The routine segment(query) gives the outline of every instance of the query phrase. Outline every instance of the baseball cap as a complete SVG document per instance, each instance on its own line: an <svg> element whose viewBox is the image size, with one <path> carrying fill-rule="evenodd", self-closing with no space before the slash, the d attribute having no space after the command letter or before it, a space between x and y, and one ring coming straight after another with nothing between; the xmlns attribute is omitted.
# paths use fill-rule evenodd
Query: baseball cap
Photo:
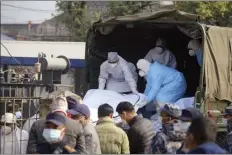
<svg viewBox="0 0 232 155"><path fill-rule="evenodd" d="M83 104L78 104L72 109L68 110L68 114L69 113L72 115L82 115L88 117L90 117L90 110L87 105Z"/></svg>
<svg viewBox="0 0 232 155"><path fill-rule="evenodd" d="M167 104L162 108L161 112L165 112L169 115L176 118L180 117L182 113L181 109L176 105L168 104Z"/></svg>
<svg viewBox="0 0 232 155"><path fill-rule="evenodd" d="M67 119L63 116L56 113L49 113L46 118L46 122L44 123L53 123L58 126L63 125L65 124L66 120Z"/></svg>
<svg viewBox="0 0 232 155"><path fill-rule="evenodd" d="M54 99L51 105L51 108L52 112L61 111L65 113L66 113L66 112L68 108L68 104L66 98L62 96L58 96L58 97Z"/></svg>
<svg viewBox="0 0 232 155"><path fill-rule="evenodd" d="M71 97L69 96L67 97L66 98L68 105L68 109L72 109L76 107L77 104L81 104L74 99Z"/></svg>
<svg viewBox="0 0 232 155"><path fill-rule="evenodd" d="M198 108L186 108L188 109L184 109L182 110L182 114L179 118L180 120L185 121L191 121L195 119L203 117L203 112L202 114Z"/></svg>
<svg viewBox="0 0 232 155"><path fill-rule="evenodd" d="M232 106L228 106L227 108L226 106L225 113L224 111L223 115L232 115Z"/></svg>

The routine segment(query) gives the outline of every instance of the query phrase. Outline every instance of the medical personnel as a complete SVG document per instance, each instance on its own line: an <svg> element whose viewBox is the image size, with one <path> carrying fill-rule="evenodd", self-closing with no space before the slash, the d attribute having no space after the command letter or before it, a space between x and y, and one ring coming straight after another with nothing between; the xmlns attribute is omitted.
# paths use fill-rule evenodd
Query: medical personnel
<svg viewBox="0 0 232 155"><path fill-rule="evenodd" d="M142 77L146 77L147 82L145 91L145 95L147 96L146 102L141 103L145 105L153 101L158 105L163 105L169 103L174 103L179 99L184 96L187 87L185 79L182 73L181 73L176 70L166 66L162 65L157 62L151 63L144 59L140 59L137 64L137 68L139 69L139 75Z"/></svg>
<svg viewBox="0 0 232 155"><path fill-rule="evenodd" d="M164 39L160 38L158 38L156 42L156 47L150 50L147 54L144 59L145 59L151 63L156 62L157 62L164 65L168 67L175 68L176 68L177 64L176 59L173 53L167 49L166 45L166 41Z"/></svg>
<svg viewBox="0 0 232 155"><path fill-rule="evenodd" d="M121 57L119 56L117 52L109 52L108 55L108 60L102 63L101 67L100 65L99 85L99 89L104 90L104 89L109 90L115 91L119 93L127 93L125 94L132 93L132 92L137 94L138 93L137 88L137 86L135 78L133 76L130 65L128 65L128 62Z"/></svg>
<svg viewBox="0 0 232 155"><path fill-rule="evenodd" d="M192 40L188 43L189 55L192 56L196 56L197 58L197 59L199 66L202 66L203 60L203 51L202 46L199 40Z"/></svg>

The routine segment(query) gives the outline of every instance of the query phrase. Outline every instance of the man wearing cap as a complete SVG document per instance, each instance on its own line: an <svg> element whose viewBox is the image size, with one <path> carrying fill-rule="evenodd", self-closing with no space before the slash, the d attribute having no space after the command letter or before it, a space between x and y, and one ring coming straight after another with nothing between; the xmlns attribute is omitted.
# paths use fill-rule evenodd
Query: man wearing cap
<svg viewBox="0 0 232 155"><path fill-rule="evenodd" d="M167 49L166 45L166 41L162 38L158 38L156 42L156 47L150 50L147 54L144 59L145 59L151 63L156 62L157 62L164 65L168 67L175 68L176 68L177 64L175 56L169 49Z"/></svg>
<svg viewBox="0 0 232 155"><path fill-rule="evenodd" d="M203 113L201 113L201 111L197 108L186 108L188 109L183 109L182 112L181 117L180 115L179 120L181 120L182 121L180 125L181 125L181 129L187 132L188 129L191 124L192 121L196 119L201 118L203 117ZM179 154L184 154L186 151L187 153L185 145L183 143L182 146L178 149L176 153Z"/></svg>
<svg viewBox="0 0 232 155"><path fill-rule="evenodd" d="M223 122L223 124L227 126L227 132L228 134L225 141L225 149L230 153L232 153L232 105L231 105L225 109L224 117Z"/></svg>
<svg viewBox="0 0 232 155"><path fill-rule="evenodd" d="M181 122L178 118L180 117L182 112L180 108L178 106L170 104L166 104L162 109L161 114L163 124L163 128L161 132L157 132L153 142L153 153L171 154L175 154L178 149L180 148L182 143L185 138L186 134L186 131L183 131L181 127Z"/></svg>
<svg viewBox="0 0 232 155"><path fill-rule="evenodd" d="M66 129L64 140L66 143L68 145L73 148L75 148L78 152L83 153L85 153L85 140L84 133L82 125L78 122L71 119L67 117L68 104L65 97L61 96L55 98L52 103L51 106L51 112L65 117L66 119L65 123ZM45 140L43 136L42 136L44 128L45 128L45 120L41 118L41 119L34 122L32 126L29 134L29 138L27 150L27 153L30 154L38 153L37 150L37 146L45 142Z"/></svg>
<svg viewBox="0 0 232 155"><path fill-rule="evenodd" d="M37 152L40 154L78 154L78 152L73 148L67 145L65 141L63 141L64 136L66 131L65 125L66 119L64 116L55 113L51 113L46 116L45 126L43 132L43 136L46 141L47 142L38 145L37 148Z"/></svg>
<svg viewBox="0 0 232 155"><path fill-rule="evenodd" d="M90 154L101 154L101 150L100 145L99 138L97 134L96 130L94 126L90 121L90 111L87 105L83 104L77 104L76 106L69 110L68 111L69 114L71 114L71 118L78 121L83 125L85 138L86 148L86 152Z"/></svg>
<svg viewBox="0 0 232 155"><path fill-rule="evenodd" d="M137 78L133 78L133 76L132 71L131 71L127 61L120 57L117 52L109 52L108 55L108 60L102 63L101 67L100 65L99 85L98 89L105 90L103 89L115 91L119 93L138 93L137 90L137 85L135 79Z"/></svg>
<svg viewBox="0 0 232 155"><path fill-rule="evenodd" d="M16 117L14 114L10 113L4 113L6 114L1 117L0 128L1 126L1 134L0 132L1 140L1 154L25 154L26 152L28 140L28 132L24 130L19 129L17 126ZM19 147L20 146L22 147Z"/></svg>

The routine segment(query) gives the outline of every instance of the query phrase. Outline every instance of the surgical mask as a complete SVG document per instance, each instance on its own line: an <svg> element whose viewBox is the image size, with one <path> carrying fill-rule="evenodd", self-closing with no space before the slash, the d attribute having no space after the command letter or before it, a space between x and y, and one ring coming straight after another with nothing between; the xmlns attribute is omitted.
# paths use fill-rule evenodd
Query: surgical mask
<svg viewBox="0 0 232 155"><path fill-rule="evenodd" d="M18 119L22 117L22 115L21 111L17 111L16 113L15 111L16 118Z"/></svg>
<svg viewBox="0 0 232 155"><path fill-rule="evenodd" d="M144 77L146 74L144 71L140 70L139 71L139 75L140 77Z"/></svg>
<svg viewBox="0 0 232 155"><path fill-rule="evenodd" d="M48 143L54 143L58 142L62 139L61 135L62 131L57 129L44 129L43 134L43 136Z"/></svg>
<svg viewBox="0 0 232 155"><path fill-rule="evenodd" d="M181 131L186 132L187 132L187 129L188 131L190 124L191 126L191 122L182 122L181 121L180 126Z"/></svg>
<svg viewBox="0 0 232 155"><path fill-rule="evenodd" d="M191 56L195 56L196 54L197 53L193 50L189 50L189 55Z"/></svg>
<svg viewBox="0 0 232 155"><path fill-rule="evenodd" d="M117 63L110 63L110 65L109 63L110 67L114 68L115 67L117 66Z"/></svg>
<svg viewBox="0 0 232 155"><path fill-rule="evenodd" d="M10 134L12 131L11 127L7 126L3 126L1 129L1 132L6 135Z"/></svg>
<svg viewBox="0 0 232 155"><path fill-rule="evenodd" d="M223 125L227 125L227 119L226 118L222 118L222 123Z"/></svg>

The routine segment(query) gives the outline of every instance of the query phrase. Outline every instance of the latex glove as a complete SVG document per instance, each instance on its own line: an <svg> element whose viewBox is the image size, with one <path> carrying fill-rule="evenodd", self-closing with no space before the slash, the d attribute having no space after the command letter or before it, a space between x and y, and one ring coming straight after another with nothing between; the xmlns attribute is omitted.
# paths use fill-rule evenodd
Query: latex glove
<svg viewBox="0 0 232 155"><path fill-rule="evenodd" d="M135 94L138 94L139 93L135 88L133 90L132 88L132 92Z"/></svg>

